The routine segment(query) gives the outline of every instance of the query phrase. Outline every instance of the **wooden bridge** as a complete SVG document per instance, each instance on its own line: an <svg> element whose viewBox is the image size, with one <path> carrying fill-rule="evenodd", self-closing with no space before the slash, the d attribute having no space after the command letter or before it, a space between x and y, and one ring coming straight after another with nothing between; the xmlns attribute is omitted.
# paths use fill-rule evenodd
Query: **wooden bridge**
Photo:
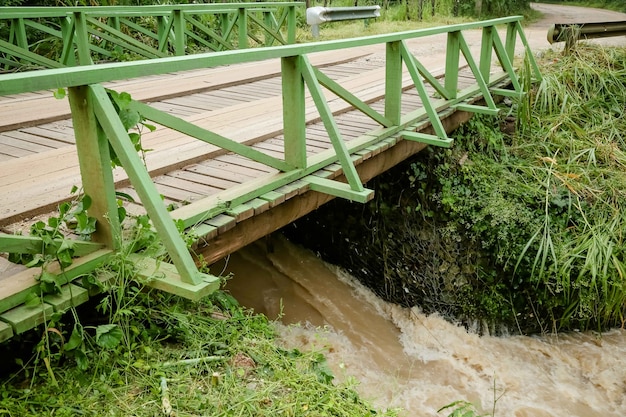
<svg viewBox="0 0 626 417"><path fill-rule="evenodd" d="M278 39L293 39L292 31L269 23L290 21L266 17L281 4L269 3L273 9L256 11L266 18L245 18L237 5L228 5L235 17L222 21L219 41L204 40L216 51L184 56L179 42L186 32L173 30L174 18L158 25L166 29L152 37L164 44L168 33L178 33L169 47L153 47L160 55L136 61L93 65L95 53L107 57L105 45L90 44L96 26L102 31L102 21L79 16L83 11L73 9L63 38L66 52L54 62L35 57L25 36L18 36L26 16L12 18L11 38L0 42L4 68L14 69L20 61L53 68L0 74L0 306L0 342L44 322L50 314L87 301L90 293L80 280L127 247L129 217L147 214L164 250L147 252L135 246L129 256L147 285L197 300L219 288L220 278L198 271L196 254L209 264L304 215L336 196L363 203L373 196L363 183L428 146L452 146L447 134L474 113L498 114L497 97L524 94L513 65L517 41L529 53L519 17L367 37L297 45L267 46ZM445 61L430 69L410 52L409 42L417 38L425 41L443 35L446 43ZM226 32L233 32L239 21L238 42L251 35L263 47L238 50L227 48ZM477 53L469 48L464 33L481 29L482 43ZM240 30L250 19L263 24L256 32ZM98 38L118 47L114 37L98 32ZM70 229L49 218L72 218ZM70 191L76 185L89 198L81 199ZM532 55L528 54L536 80L540 77ZM34 266L29 268L14 262L21 257ZM52 92L67 92L67 98L55 99ZM135 45L131 40L122 37L124 47ZM121 33L119 19L111 31ZM121 167L111 168L112 157ZM90 35L80 41L79 31ZM289 16L293 2L282 15Z"/></svg>

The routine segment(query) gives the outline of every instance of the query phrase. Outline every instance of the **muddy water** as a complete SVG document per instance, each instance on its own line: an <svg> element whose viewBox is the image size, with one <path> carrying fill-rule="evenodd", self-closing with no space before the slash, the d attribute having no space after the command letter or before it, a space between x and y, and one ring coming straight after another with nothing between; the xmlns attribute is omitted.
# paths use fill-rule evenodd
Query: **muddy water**
<svg viewBox="0 0 626 417"><path fill-rule="evenodd" d="M300 323L295 326L279 325L284 345L291 347L324 349L338 379L354 377L360 381L359 392L381 408L402 408L405 416L436 416L439 408L454 401L466 400L478 405L481 412L492 412L496 397L496 416L530 417L581 416L626 417L626 331L616 330L601 335L590 333L563 334L556 337L480 337L435 316L426 317L416 309L401 308L381 301L340 270L322 262L311 253L280 238L273 238L271 244L257 243L231 256L227 268L237 276L228 286L241 303L273 318L281 316L284 324Z"/></svg>

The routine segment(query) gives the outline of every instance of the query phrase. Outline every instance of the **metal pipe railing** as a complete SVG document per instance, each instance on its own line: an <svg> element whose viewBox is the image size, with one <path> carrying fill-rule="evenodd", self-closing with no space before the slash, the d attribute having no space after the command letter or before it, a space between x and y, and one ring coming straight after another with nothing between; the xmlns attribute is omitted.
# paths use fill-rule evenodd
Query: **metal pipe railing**
<svg viewBox="0 0 626 417"><path fill-rule="evenodd" d="M550 27L547 34L547 39L550 44L558 42L566 42L565 50L569 50L577 40L584 39L589 39L620 36L626 36L626 21L614 21L610 22L573 23L561 24L555 24Z"/></svg>

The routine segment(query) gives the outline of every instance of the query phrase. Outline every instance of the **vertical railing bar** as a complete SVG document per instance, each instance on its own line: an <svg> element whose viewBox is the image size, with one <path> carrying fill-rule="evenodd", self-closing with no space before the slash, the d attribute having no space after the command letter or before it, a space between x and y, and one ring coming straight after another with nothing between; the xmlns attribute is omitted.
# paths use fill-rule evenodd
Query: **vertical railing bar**
<svg viewBox="0 0 626 417"><path fill-rule="evenodd" d="M16 25L15 35L15 39L17 46L29 51L30 47L27 36L26 30L26 26L23 18L14 19L14 25Z"/></svg>
<svg viewBox="0 0 626 417"><path fill-rule="evenodd" d="M315 76L312 66L306 56L301 56L301 66L302 74L311 95L325 127L344 173L350 187L354 191L363 192L364 188L351 158L333 115L324 96L321 86Z"/></svg>
<svg viewBox="0 0 626 417"><path fill-rule="evenodd" d="M174 44L175 46L174 51L176 56L185 56L185 48L186 44L185 39L185 19L184 12L179 8L172 10L172 18L174 29Z"/></svg>
<svg viewBox="0 0 626 417"><path fill-rule="evenodd" d="M481 74L485 80L489 80L490 76L491 65L493 46L493 38L497 37L497 33L493 32L497 30L492 26L483 27L482 33L481 50L479 65Z"/></svg>
<svg viewBox="0 0 626 417"><path fill-rule="evenodd" d="M401 54L414 83L426 112L436 135L440 138L445 139L448 137L440 119L437 111L433 106L425 85L422 79L416 64L416 58L411 54L405 40L401 43Z"/></svg>
<svg viewBox="0 0 626 417"><path fill-rule="evenodd" d="M108 141L96 120L93 109L93 102L87 86L69 88L69 99L72 115L72 122L76 139L76 147L79 160L83 191L93 200L88 214L97 219L97 226L96 231L92 236L92 240L103 244L112 249L118 249L121 237L121 229L118 216L114 182L111 166Z"/></svg>
<svg viewBox="0 0 626 417"><path fill-rule="evenodd" d="M165 52L168 48L170 36L171 27L173 23L173 19L170 18L169 20L167 16L157 16L158 43L157 47L160 52Z"/></svg>
<svg viewBox="0 0 626 417"><path fill-rule="evenodd" d="M264 23L267 27L268 28L272 28L273 24L272 15L271 13L267 11L263 11L263 19ZM268 47L272 45L274 41L275 37L270 31L266 29L265 32L265 46Z"/></svg>
<svg viewBox="0 0 626 417"><path fill-rule="evenodd" d="M517 38L517 25L515 22L507 25L506 40L505 47L510 61L513 61L514 57Z"/></svg>
<svg viewBox="0 0 626 417"><path fill-rule="evenodd" d="M87 25L87 16L82 12L73 12L75 34L77 46L78 61L79 65L89 65L93 63L92 61L90 49L89 36Z"/></svg>
<svg viewBox="0 0 626 417"><path fill-rule="evenodd" d="M225 33L224 38L228 41L229 37L234 36L232 34L234 30L235 25L237 24L238 20L239 13L238 12L236 13L232 13L232 18L230 17L231 13L226 14L227 19L228 23L227 29Z"/></svg>
<svg viewBox="0 0 626 417"><path fill-rule="evenodd" d="M247 28L248 24L247 19L247 9L243 7L239 7L238 10L237 20L238 24L238 48L241 49L248 48L248 33Z"/></svg>
<svg viewBox="0 0 626 417"><path fill-rule="evenodd" d="M283 121L284 137L285 161L286 162L296 168L306 168L307 164L306 145L306 119L305 96L304 81L302 75L302 61L300 56L293 56L281 58L282 86Z"/></svg>
<svg viewBox="0 0 626 417"><path fill-rule="evenodd" d="M287 39L287 44L296 44L296 30L297 26L296 15L296 10L295 5L288 6Z"/></svg>
<svg viewBox="0 0 626 417"><path fill-rule="evenodd" d="M400 41L386 43L385 94L385 117L395 125L401 124L401 104L402 82L402 60L400 50Z"/></svg>
<svg viewBox="0 0 626 417"><path fill-rule="evenodd" d="M459 37L460 35L458 31L448 33L447 39L445 73L445 78L444 82L445 88L449 95L449 99L453 99L457 97L458 83L458 76L460 56Z"/></svg>
<svg viewBox="0 0 626 417"><path fill-rule="evenodd" d="M198 271L193 259L190 254L163 202L156 187L137 153L134 148L126 130L122 124L104 88L100 85L91 85L90 94L93 100L96 117L108 137L109 141L119 159L147 212L183 282L194 285L202 283L202 274Z"/></svg>

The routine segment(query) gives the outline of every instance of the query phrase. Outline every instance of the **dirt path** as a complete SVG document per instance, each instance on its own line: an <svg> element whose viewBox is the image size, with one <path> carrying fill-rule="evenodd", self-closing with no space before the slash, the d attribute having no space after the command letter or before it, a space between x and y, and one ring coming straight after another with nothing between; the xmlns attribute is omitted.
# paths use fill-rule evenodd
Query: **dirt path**
<svg viewBox="0 0 626 417"><path fill-rule="evenodd" d="M547 42L547 33L551 25L558 23L586 23L612 21L626 21L626 13L621 13L603 9L551 4L535 3L531 3L532 8L542 13L543 17L538 21L526 27L525 32L533 50L553 48L563 48L563 43L551 45ZM604 45L617 46L626 46L626 36L590 40L589 42L599 43Z"/></svg>

